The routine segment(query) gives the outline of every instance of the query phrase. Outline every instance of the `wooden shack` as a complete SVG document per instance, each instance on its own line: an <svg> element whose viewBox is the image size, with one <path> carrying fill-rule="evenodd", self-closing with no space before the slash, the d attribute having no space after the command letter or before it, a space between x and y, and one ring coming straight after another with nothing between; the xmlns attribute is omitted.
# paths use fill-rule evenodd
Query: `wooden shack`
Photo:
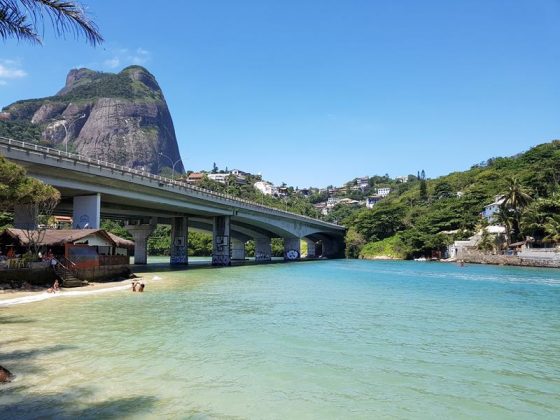
<svg viewBox="0 0 560 420"><path fill-rule="evenodd" d="M134 248L134 242L117 236L102 229L86 229L80 230L70 229L35 231L29 231L20 229L10 228L0 232L0 250L6 256L9 249L16 260L26 253L31 245L35 243L44 260L53 256L62 264L74 273L77 278L84 280L95 280L109 278L129 273L129 256ZM7 264L8 268L12 267L25 268L22 264Z"/></svg>

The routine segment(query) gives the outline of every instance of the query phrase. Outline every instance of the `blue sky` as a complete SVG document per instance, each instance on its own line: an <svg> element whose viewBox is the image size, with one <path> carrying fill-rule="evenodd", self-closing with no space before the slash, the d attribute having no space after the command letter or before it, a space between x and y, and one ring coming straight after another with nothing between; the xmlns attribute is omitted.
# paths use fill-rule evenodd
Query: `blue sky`
<svg viewBox="0 0 560 420"><path fill-rule="evenodd" d="M424 169L429 178L464 169L489 157L515 154L537 144L560 138L560 0L381 1L369 0L210 0L165 2L165 7L155 7L156 2L135 0L84 2L107 41L95 49L80 39L57 39L46 28L43 47L10 40L0 44L0 107L19 99L52 95L63 86L67 72L76 66L116 72L131 64L142 64L155 75L165 94L173 118L183 161L188 169L211 169L212 163L262 174L267 180L301 187L337 185L357 176L379 174L404 175Z"/></svg>

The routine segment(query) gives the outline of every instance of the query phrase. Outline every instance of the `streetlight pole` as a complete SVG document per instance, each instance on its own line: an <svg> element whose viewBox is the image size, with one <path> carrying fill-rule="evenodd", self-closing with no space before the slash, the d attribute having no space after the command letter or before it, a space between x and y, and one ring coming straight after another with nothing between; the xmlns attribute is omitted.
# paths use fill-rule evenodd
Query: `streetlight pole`
<svg viewBox="0 0 560 420"><path fill-rule="evenodd" d="M61 122L65 131L64 143L65 145L65 153L68 153L68 148L67 150L68 142L68 130L66 126L66 122L65 120L61 120ZM69 126L70 125L83 118L86 117L86 114L84 114L70 122Z"/></svg>
<svg viewBox="0 0 560 420"><path fill-rule="evenodd" d="M161 152L159 152L158 155L163 157L169 160L169 161L172 165L172 179L174 178L175 168L176 164L180 162L181 160L181 158L180 158L174 162L173 161L170 157L166 155Z"/></svg>

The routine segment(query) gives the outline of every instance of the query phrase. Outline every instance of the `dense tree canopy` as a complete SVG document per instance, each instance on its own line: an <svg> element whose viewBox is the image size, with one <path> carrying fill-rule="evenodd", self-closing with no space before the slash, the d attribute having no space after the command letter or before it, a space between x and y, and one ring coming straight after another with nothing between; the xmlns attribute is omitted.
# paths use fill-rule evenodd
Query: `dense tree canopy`
<svg viewBox="0 0 560 420"><path fill-rule="evenodd" d="M510 158L493 158L464 172L457 172L432 180L410 180L405 189L395 188L387 198L369 210L359 210L347 219L347 225L358 231L369 244L397 235L398 239L390 242L408 257L430 255L432 251L443 250L452 240L465 238L476 232L484 206L494 201L497 195L505 198L504 204L496 215L495 222L504 225L508 233L508 241L521 240L528 236L536 241L555 240L557 223L560 212L559 193L560 169L560 141L553 141L533 148L526 152ZM378 250L384 247L367 247L363 250Z"/></svg>
<svg viewBox="0 0 560 420"><path fill-rule="evenodd" d="M39 206L46 205L50 206L55 203L60 199L60 193L53 187L33 178L27 176L24 168L0 156L0 211L7 211L12 210L15 205L35 205Z"/></svg>

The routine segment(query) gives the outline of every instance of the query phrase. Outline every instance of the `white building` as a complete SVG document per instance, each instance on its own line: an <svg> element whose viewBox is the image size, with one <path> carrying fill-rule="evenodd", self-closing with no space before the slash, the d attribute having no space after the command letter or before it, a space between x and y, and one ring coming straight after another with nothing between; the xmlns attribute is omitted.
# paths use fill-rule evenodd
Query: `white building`
<svg viewBox="0 0 560 420"><path fill-rule="evenodd" d="M378 188L377 191L377 195L382 197L386 197L391 192L391 188L386 187L384 188Z"/></svg>
<svg viewBox="0 0 560 420"><path fill-rule="evenodd" d="M408 182L408 176L397 176L395 179L397 182L404 183Z"/></svg>
<svg viewBox="0 0 560 420"><path fill-rule="evenodd" d="M225 174L218 173L214 174L208 174L207 177L212 180L224 184L226 183L226 179L229 175L230 174Z"/></svg>
<svg viewBox="0 0 560 420"><path fill-rule="evenodd" d="M207 174L208 178L214 181L224 184L226 184L228 177L232 176L235 178L235 182L240 185L242 185L246 183L246 177L242 175L237 174L237 175L232 173L234 172L228 172L230 173L225 173Z"/></svg>
<svg viewBox="0 0 560 420"><path fill-rule="evenodd" d="M448 258L458 258L458 254L460 254L463 250L468 249L475 249L478 244L481 240L483 236L483 231L481 230L467 240L459 240L448 246ZM502 226L494 225L489 226L485 227L486 232L491 235L498 236L503 236L506 232L506 228Z"/></svg>
<svg viewBox="0 0 560 420"><path fill-rule="evenodd" d="M323 203L318 203L314 205L315 209L317 209L321 214L325 216L328 215L330 210L327 206L325 202L321 202Z"/></svg>
<svg viewBox="0 0 560 420"><path fill-rule="evenodd" d="M230 171L232 175L241 176L245 177L251 175L250 173L237 169L234 169Z"/></svg>
<svg viewBox="0 0 560 420"><path fill-rule="evenodd" d="M341 200L341 199L334 197L329 197L326 203L326 207L330 209L331 208L335 207Z"/></svg>
<svg viewBox="0 0 560 420"><path fill-rule="evenodd" d="M503 196L499 195L495 197L494 202L487 205L484 208L482 215L488 222L492 222L494 218L495 212L496 214L499 210L501 205L505 200Z"/></svg>
<svg viewBox="0 0 560 420"><path fill-rule="evenodd" d="M365 176L356 179L357 185L362 191L368 188L369 186L369 176Z"/></svg>
<svg viewBox="0 0 560 420"><path fill-rule="evenodd" d="M267 195L275 195L277 194L277 190L272 183L265 181L258 181L253 184L254 188L261 192L262 194Z"/></svg>
<svg viewBox="0 0 560 420"><path fill-rule="evenodd" d="M379 196L373 196L367 197L366 202L366 207L369 209L373 208L375 204L382 200L383 197L378 195Z"/></svg>

